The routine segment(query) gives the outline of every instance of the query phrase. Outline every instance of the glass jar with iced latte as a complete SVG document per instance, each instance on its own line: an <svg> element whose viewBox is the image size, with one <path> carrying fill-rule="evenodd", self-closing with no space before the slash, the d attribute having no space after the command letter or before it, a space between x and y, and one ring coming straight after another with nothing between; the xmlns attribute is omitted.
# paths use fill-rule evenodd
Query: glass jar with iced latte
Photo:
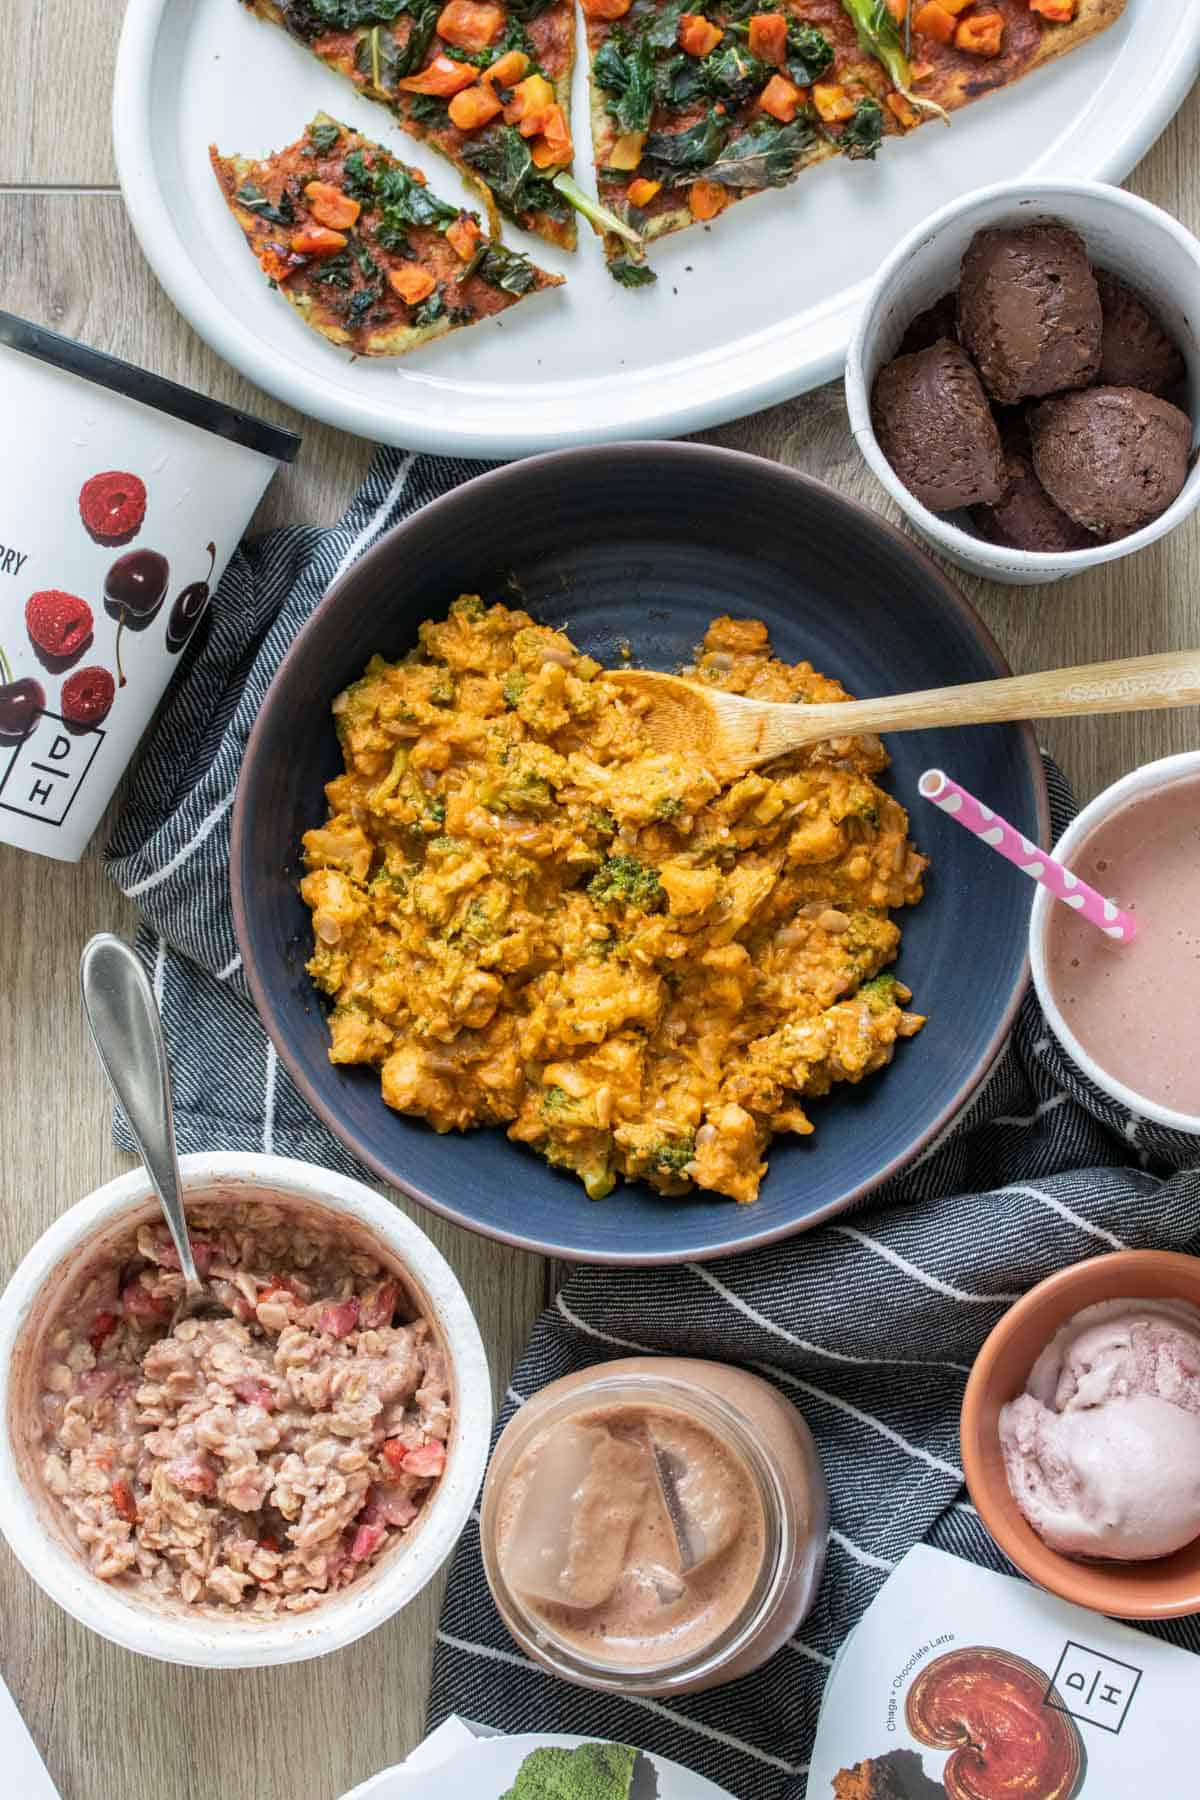
<svg viewBox="0 0 1200 1800"><path fill-rule="evenodd" d="M823 1565L830 1521L827 1488L810 1432L798 1412L766 1381L739 1368L693 1359L630 1358L596 1366L552 1383L524 1404L499 1439L485 1486L480 1534L492 1595L511 1635L528 1655L563 1678L588 1686L651 1695L696 1691L747 1674L767 1660L792 1635L812 1603Z"/></svg>

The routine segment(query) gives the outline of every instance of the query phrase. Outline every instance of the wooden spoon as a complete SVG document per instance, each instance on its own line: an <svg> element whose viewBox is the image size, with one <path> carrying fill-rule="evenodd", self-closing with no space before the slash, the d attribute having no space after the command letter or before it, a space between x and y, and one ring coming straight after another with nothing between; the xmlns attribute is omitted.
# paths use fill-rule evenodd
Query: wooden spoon
<svg viewBox="0 0 1200 1800"><path fill-rule="evenodd" d="M625 669L605 671L601 678L619 687L626 699L647 702L640 721L655 751L697 754L715 775L727 778L814 743L865 734L1065 716L1138 711L1200 704L1200 651L1190 649L874 699L818 704L789 704L765 702L657 671Z"/></svg>

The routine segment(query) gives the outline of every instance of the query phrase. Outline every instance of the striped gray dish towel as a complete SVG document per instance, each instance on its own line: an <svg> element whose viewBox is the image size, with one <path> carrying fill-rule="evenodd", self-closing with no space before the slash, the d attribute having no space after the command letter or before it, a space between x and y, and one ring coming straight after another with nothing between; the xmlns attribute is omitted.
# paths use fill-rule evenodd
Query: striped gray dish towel
<svg viewBox="0 0 1200 1800"><path fill-rule="evenodd" d="M509 1386L500 1422L544 1383L590 1363L634 1352L692 1353L746 1364L774 1383L808 1418L831 1482L834 1530L827 1573L813 1611L796 1636L761 1672L721 1689L670 1703L591 1694L541 1673L516 1653L489 1599L473 1520L455 1555L435 1653L431 1724L453 1711L507 1731L558 1730L632 1741L700 1770L741 1800L800 1800L824 1682L837 1648L905 1550L921 1539L992 1568L1006 1568L963 1494L956 1427L965 1375L983 1337L1018 1293L1064 1264L1119 1247L1156 1246L1200 1253L1200 1175L1195 1144L1121 1113L1062 1062L1030 996L1009 1045L965 1115L912 1166L850 1217L741 1258L651 1271L577 1270L537 1326ZM224 578L206 635L150 738L108 854L113 877L144 913L138 947L152 971L171 1048L182 1148L273 1149L355 1172L354 1163L309 1113L276 1061L247 998L228 906L230 807L245 741L281 655L329 582L390 525L480 468L383 451L343 520L329 531L292 527L243 545ZM1183 1622L1149 1628L1200 1652L1200 1625ZM1056 832L1070 818L1071 795L1050 767ZM120 1118L116 1141L133 1148Z"/></svg>

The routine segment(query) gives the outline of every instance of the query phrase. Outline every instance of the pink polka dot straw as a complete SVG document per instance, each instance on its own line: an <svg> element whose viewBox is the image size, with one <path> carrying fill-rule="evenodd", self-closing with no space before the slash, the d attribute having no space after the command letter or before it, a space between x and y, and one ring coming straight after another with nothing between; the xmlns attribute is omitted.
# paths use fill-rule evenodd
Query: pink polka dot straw
<svg viewBox="0 0 1200 1800"><path fill-rule="evenodd" d="M940 769L929 769L919 778L919 793L1069 907L1078 912L1117 943L1132 943L1137 931L1136 920L1023 835Z"/></svg>

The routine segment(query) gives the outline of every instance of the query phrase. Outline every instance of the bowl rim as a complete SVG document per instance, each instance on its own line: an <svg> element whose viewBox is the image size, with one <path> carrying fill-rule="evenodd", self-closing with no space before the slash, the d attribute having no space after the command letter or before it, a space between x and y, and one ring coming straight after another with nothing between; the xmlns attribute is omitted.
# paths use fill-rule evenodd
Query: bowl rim
<svg viewBox="0 0 1200 1800"><path fill-rule="evenodd" d="M1046 939L1055 897L1040 885L1036 892L1029 925L1030 960L1034 986L1041 1009L1061 1049L1098 1088L1135 1117L1190 1136L1200 1136L1200 1115L1180 1112L1144 1096L1104 1070L1073 1033L1055 999L1046 966ZM1188 780L1200 781L1200 750L1181 752L1140 765L1100 792L1073 820L1052 850L1059 861L1070 860L1093 830L1132 800Z"/></svg>
<svg viewBox="0 0 1200 1800"><path fill-rule="evenodd" d="M968 1375L960 1411L960 1446L965 1484L984 1526L1000 1550L1030 1582L1072 1604L1123 1619L1144 1620L1191 1616L1200 1613L1200 1577L1192 1597L1142 1607L1124 1598L1125 1582L1112 1580L1104 1564L1080 1561L1053 1550L1032 1532L1004 1485L1008 1506L997 1496L997 1484L988 1477L983 1458L983 1408L993 1385L995 1366L1002 1351L1027 1318L1049 1296L1057 1297L1094 1278L1097 1267L1109 1271L1115 1279L1111 1299L1124 1298L1117 1290L1122 1273L1150 1269L1186 1271L1195 1279L1198 1259L1183 1252L1149 1248L1106 1252L1063 1267L1034 1285L1009 1306L983 1342ZM1049 1566L1034 1570L1025 1540L1031 1534ZM1095 1599L1080 1597L1084 1588L1101 1587ZM1031 1356L1027 1375L1044 1343Z"/></svg>
<svg viewBox="0 0 1200 1800"><path fill-rule="evenodd" d="M995 182L941 206L902 240L877 271L857 316L846 358L845 387L848 415L855 443L879 482L915 525L946 553L969 562L978 574L1020 573L1033 581L1078 573L1138 551L1175 528L1200 505L1200 478L1189 480L1162 514L1126 537L1072 551L1027 551L995 544L967 532L925 507L899 480L878 443L870 416L870 394L865 375L866 347L896 277L915 252L938 237L945 227L987 203L1008 198L1014 202L1052 204L1055 198L1089 198L1120 212L1134 213L1173 239L1192 259L1200 283L1200 240L1173 216L1144 198L1103 181L1042 179Z"/></svg>
<svg viewBox="0 0 1200 1800"><path fill-rule="evenodd" d="M417 1596L452 1553L475 1503L486 1464L493 1418L491 1379L479 1328L457 1277L445 1257L412 1219L359 1181L298 1159L238 1152L191 1153L180 1158L185 1194L205 1189L275 1189L282 1198L330 1206L334 1214L368 1228L408 1271L431 1306L450 1357L455 1402L449 1465L417 1536L364 1590L267 1624L161 1614L102 1582L42 1525L33 1496L21 1475L12 1442L13 1352L31 1311L61 1261L111 1221L136 1210L155 1194L152 1179L141 1165L114 1178L61 1213L31 1246L0 1295L0 1530L28 1574L68 1614L104 1638L140 1655L188 1666L228 1669L283 1665L340 1650L384 1623Z"/></svg>
<svg viewBox="0 0 1200 1800"><path fill-rule="evenodd" d="M975 1066L965 1074L957 1091L915 1140L868 1180L810 1215L701 1248L659 1253L592 1251L482 1224L451 1201L437 1199L378 1158L340 1123L336 1108L326 1102L290 1047L273 1001L252 952L248 896L254 864L247 818L249 787L275 713L282 708L286 678L328 610L339 603L367 565L392 558L409 527L467 506L481 486L502 491L551 466L561 470L590 462L732 466L820 496L845 510L863 531L879 533L897 554L916 562L943 606L958 615L999 677L1012 673L996 639L975 609L921 546L872 508L824 482L785 465L741 451L699 443L632 441L551 451L494 468L432 500L382 534L332 582L290 644L268 687L245 746L233 806L229 874L234 928L246 981L259 1019L302 1098L335 1138L377 1178L396 1186L423 1207L495 1241L573 1263L626 1267L661 1266L743 1253L811 1229L848 1209L908 1166L942 1135L987 1078L1013 1027L1030 980L1028 946L1004 1011ZM1046 776L1032 723L1014 723L1034 791L1038 842L1048 842L1051 822Z"/></svg>

